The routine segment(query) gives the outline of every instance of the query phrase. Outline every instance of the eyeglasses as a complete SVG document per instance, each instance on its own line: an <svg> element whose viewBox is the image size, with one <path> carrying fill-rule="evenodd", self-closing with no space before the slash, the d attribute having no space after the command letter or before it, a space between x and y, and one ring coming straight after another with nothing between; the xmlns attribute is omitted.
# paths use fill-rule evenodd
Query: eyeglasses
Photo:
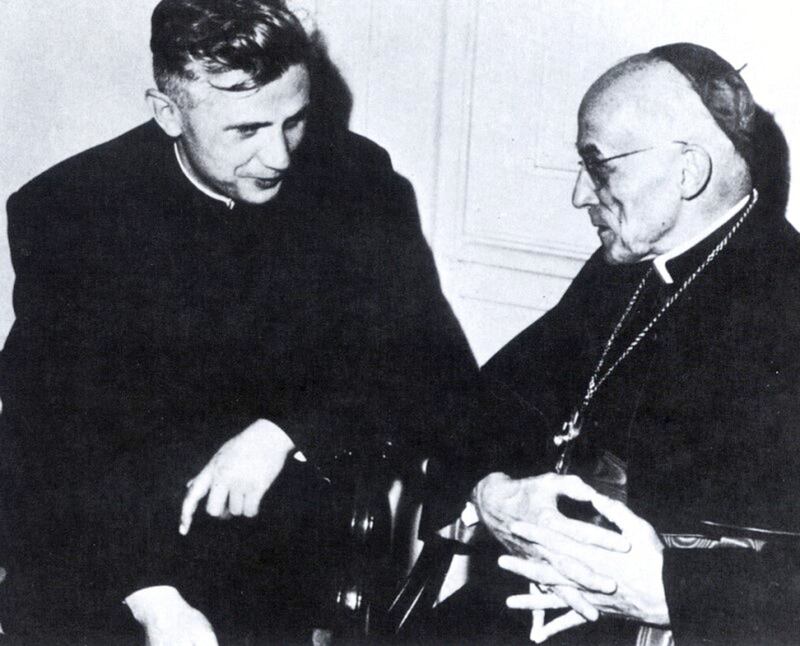
<svg viewBox="0 0 800 646"><path fill-rule="evenodd" d="M596 190L607 187L609 178L609 174L605 167L608 163L657 149L667 145L680 144L685 146L688 142L675 140L664 144L660 144L630 151L604 158L596 159L583 159L578 162L579 170L585 170Z"/></svg>

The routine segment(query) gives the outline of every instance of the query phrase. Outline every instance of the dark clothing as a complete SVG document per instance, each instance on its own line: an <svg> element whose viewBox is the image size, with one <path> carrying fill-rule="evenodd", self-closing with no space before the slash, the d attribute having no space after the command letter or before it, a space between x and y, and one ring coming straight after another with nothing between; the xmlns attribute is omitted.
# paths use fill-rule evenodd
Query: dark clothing
<svg viewBox="0 0 800 646"><path fill-rule="evenodd" d="M219 531L232 541L238 530L203 521L183 540L177 530L184 487L224 442L261 417L283 427L310 462L289 467L322 484L337 453L392 440L417 455L437 451L449 404L469 383L475 368L467 344L440 290L432 256L422 236L410 186L393 172L387 153L372 143L351 133L334 133L324 140L305 141L277 197L263 206L236 204L232 210L196 189L179 169L171 140L152 122L53 167L14 194L8 202L9 237L16 278L14 297L16 320L3 351L1 378L4 494L8 526L9 591L17 590L29 626L101 625L129 592L153 584L173 584L181 590L201 590L217 573L219 552L230 551L230 567L241 569L236 547L220 549ZM315 497L302 498L296 485L277 485L263 503L270 520L254 521L270 545L292 536L291 517L317 515ZM285 564L286 554L261 568L300 570L300 564Z"/></svg>
<svg viewBox="0 0 800 646"><path fill-rule="evenodd" d="M733 526L719 531L722 536L751 536L741 527L800 532L800 287L800 236L762 200L717 257L696 279L600 388L590 404L576 455L577 464L589 464L607 450L627 463L628 506L662 533L716 534L703 520ZM518 477L552 470L556 460L550 439L580 402L601 352L650 263L610 267L597 252L582 269L558 305L501 350L484 368L490 404L476 425L490 441L481 447L484 471L503 470ZM796 644L800 635L800 542L766 535L767 544L761 552L747 549L665 549L664 582L676 644ZM668 286L653 271L604 366L609 367L733 226L731 221L694 248L666 264L675 281ZM633 636L609 631L609 620L555 637L553 643L633 643ZM530 623L512 633L524 642ZM486 626L487 644L498 637ZM530 613L519 612L522 624L529 621ZM524 592L528 582L518 582L518 592Z"/></svg>

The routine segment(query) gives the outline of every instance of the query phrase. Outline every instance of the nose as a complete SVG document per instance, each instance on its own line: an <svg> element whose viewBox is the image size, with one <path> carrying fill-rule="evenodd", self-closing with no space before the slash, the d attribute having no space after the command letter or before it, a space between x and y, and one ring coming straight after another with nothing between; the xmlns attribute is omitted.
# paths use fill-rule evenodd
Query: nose
<svg viewBox="0 0 800 646"><path fill-rule="evenodd" d="M572 195L572 203L575 208L582 208L599 203L594 185L586 170L581 166L579 169Z"/></svg>
<svg viewBox="0 0 800 646"><path fill-rule="evenodd" d="M265 168L276 171L283 171L287 170L290 164L290 151L286 136L282 129L276 128L269 128L269 135L265 140L256 155L259 161Z"/></svg>

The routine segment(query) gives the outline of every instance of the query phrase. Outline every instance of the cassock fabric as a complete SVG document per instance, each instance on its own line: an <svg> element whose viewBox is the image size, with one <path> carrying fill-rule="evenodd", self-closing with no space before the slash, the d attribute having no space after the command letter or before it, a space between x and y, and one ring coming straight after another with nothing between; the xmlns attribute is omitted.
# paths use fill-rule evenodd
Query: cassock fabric
<svg viewBox="0 0 800 646"><path fill-rule="evenodd" d="M694 281L601 387L589 405L575 456L579 466L608 451L627 464L628 506L662 533L716 535L703 520L733 527L717 532L725 536L752 535L735 527L800 532L800 278L800 236L762 199L712 263ZM584 266L558 305L502 349L483 369L487 392L473 440L481 449L469 469L461 497L481 473L499 469L519 478L552 470L556 457L551 440L581 401L604 346L651 263L622 266L608 266L599 250ZM743 549L665 549L663 577L676 644L791 644L800 637L800 553L798 540L765 535L766 545L761 552ZM503 596L526 591L527 582L497 573L495 554L484 559L469 587L440 609L440 635L452 628L484 644L500 639L526 641L531 613L503 609ZM736 217L707 239L667 264L675 284L666 286L653 271L608 357L602 372L609 367L734 225ZM603 618L597 624L562 633L547 643L633 644L636 624Z"/></svg>
<svg viewBox="0 0 800 646"><path fill-rule="evenodd" d="M336 456L347 450L367 450L389 440L416 456L438 451L449 443L444 421L476 372L470 350L441 292L431 254L421 233L411 187L393 171L385 150L347 131L305 140L277 198L262 206L238 204L232 209L197 190L180 171L171 142L152 121L50 169L19 190L8 202L9 238L16 278L14 301L16 320L2 353L2 465L5 538L1 549L10 573L4 588L12 609L0 618L7 632L133 625L121 600L135 590L151 585L172 584L220 625L241 620L248 602L267 620L283 611L312 621L298 591L320 565L325 501ZM213 521L200 509L187 539L176 532L186 484L225 442L258 418L270 419L284 429L309 460L305 466L292 461L264 502L258 520ZM274 591L275 606L258 605L250 585ZM226 581L247 571L251 579L226 589Z"/></svg>

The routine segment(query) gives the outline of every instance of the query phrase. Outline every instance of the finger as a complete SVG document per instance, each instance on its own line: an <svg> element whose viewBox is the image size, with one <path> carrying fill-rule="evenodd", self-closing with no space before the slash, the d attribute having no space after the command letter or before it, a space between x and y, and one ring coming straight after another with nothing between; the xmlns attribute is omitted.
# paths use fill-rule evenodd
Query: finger
<svg viewBox="0 0 800 646"><path fill-rule="evenodd" d="M226 503L228 496L229 490L227 486L220 483L216 483L211 487L206 504L206 510L209 515L214 517L218 517L222 515L225 509Z"/></svg>
<svg viewBox="0 0 800 646"><path fill-rule="evenodd" d="M593 622L599 618L600 612L593 604L589 602L584 594L574 588L560 586L553 589L555 594L560 597L576 612L585 620Z"/></svg>
<svg viewBox="0 0 800 646"><path fill-rule="evenodd" d="M598 493L592 497L591 501L596 510L620 528L624 533L635 533L642 530L642 519L632 512L625 504Z"/></svg>
<svg viewBox="0 0 800 646"><path fill-rule="evenodd" d="M202 630L200 636L196 641L196 646L218 646L218 642L213 627L203 615L203 620L205 625Z"/></svg>
<svg viewBox="0 0 800 646"><path fill-rule="evenodd" d="M590 501L597 494L596 490L587 484L577 476L573 475L569 475L563 476L550 474L553 482L553 486L557 491L557 493L579 501Z"/></svg>
<svg viewBox="0 0 800 646"><path fill-rule="evenodd" d="M540 626L534 626L530 634L530 639L536 643L541 643L558 633L573 628L588 621L572 609L570 612L561 615L549 622Z"/></svg>
<svg viewBox="0 0 800 646"><path fill-rule="evenodd" d="M546 563L539 559L526 559L505 555L498 560L498 565L502 568L515 573L537 583L553 585L565 585L610 594L616 591L617 585L613 579L597 574L586 565L574 558L544 550L540 547L542 556L546 559Z"/></svg>
<svg viewBox="0 0 800 646"><path fill-rule="evenodd" d="M509 554L523 558L538 560L544 560L539 551L539 546L536 544L512 534L499 532L494 536L503 546Z"/></svg>
<svg viewBox="0 0 800 646"><path fill-rule="evenodd" d="M629 540L620 534L588 523L569 519L559 513L555 513L547 518L546 526L520 521L511 524L509 528L510 532L529 541L544 545L557 550L563 549L565 537L582 544L595 546L613 551L625 553L629 551L631 547Z"/></svg>
<svg viewBox="0 0 800 646"><path fill-rule="evenodd" d="M539 546L539 553L542 558L560 573L572 582L574 586L585 590L609 594L613 594L617 588L617 582L609 576L597 573L592 567L592 563L597 563L598 569L602 569L605 564L606 555L593 548L583 548L583 556L574 556L550 550L543 546Z"/></svg>
<svg viewBox="0 0 800 646"><path fill-rule="evenodd" d="M188 534L191 526L193 517L200 500L207 494L211 483L211 474L210 470L203 469L197 477L193 479L182 504L181 519L179 529L179 533L184 536Z"/></svg>
<svg viewBox="0 0 800 646"><path fill-rule="evenodd" d="M566 602L555 594L546 594L534 592L529 594L521 594L511 596L506 599L506 605L510 608L517 609L536 610L557 609L569 607Z"/></svg>
<svg viewBox="0 0 800 646"><path fill-rule="evenodd" d="M174 631L167 630L165 631L147 627L145 637L145 646L193 646L194 642L190 636L184 634L176 635Z"/></svg>
<svg viewBox="0 0 800 646"><path fill-rule="evenodd" d="M184 618L185 624L183 633L189 636L189 641L192 646L218 646L218 644L213 627L205 616L200 612L192 608L192 612Z"/></svg>
<svg viewBox="0 0 800 646"><path fill-rule="evenodd" d="M195 636L192 641L192 646L218 646L218 642L213 631L210 626Z"/></svg>
<svg viewBox="0 0 800 646"><path fill-rule="evenodd" d="M532 625L530 633L530 640L540 644L542 640L537 637L542 635L545 622L545 610L534 610L532 613Z"/></svg>
<svg viewBox="0 0 800 646"><path fill-rule="evenodd" d="M245 492L240 490L230 491L229 497L228 510L232 516L241 516L244 510L245 502Z"/></svg>
<svg viewBox="0 0 800 646"><path fill-rule="evenodd" d="M503 555L498 560L498 564L501 568L524 577L533 582L548 585L558 585L575 586L576 584L563 575L551 565L545 562L517 557L515 556Z"/></svg>
<svg viewBox="0 0 800 646"><path fill-rule="evenodd" d="M244 515L251 518L257 516L259 511L259 508L263 493L259 491L249 491L245 497L244 502Z"/></svg>

